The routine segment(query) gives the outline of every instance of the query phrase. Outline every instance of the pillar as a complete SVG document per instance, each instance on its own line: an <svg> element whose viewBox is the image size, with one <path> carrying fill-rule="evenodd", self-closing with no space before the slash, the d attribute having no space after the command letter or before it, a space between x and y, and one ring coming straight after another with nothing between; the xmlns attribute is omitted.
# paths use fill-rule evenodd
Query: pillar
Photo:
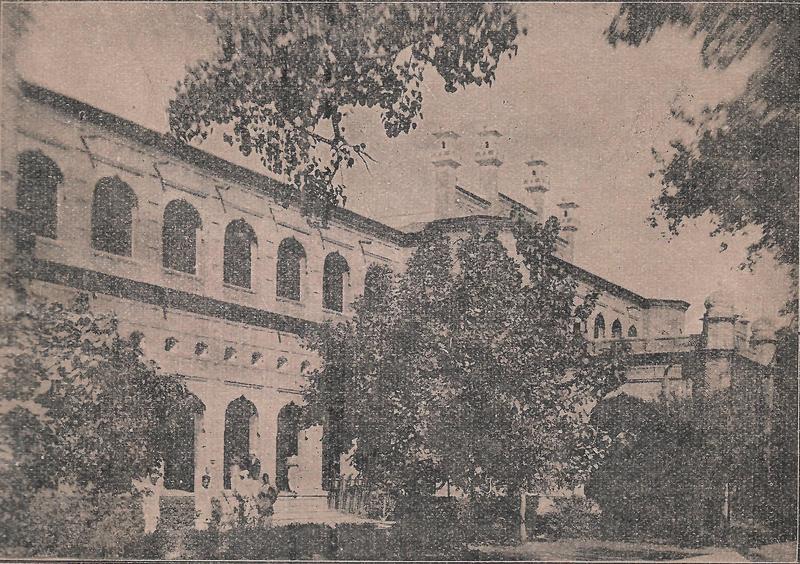
<svg viewBox="0 0 800 564"><path fill-rule="evenodd" d="M298 469L296 483L290 483L294 491L301 493L319 493L322 489L322 466L323 462L322 449L323 426L316 425L298 432L298 453L297 457Z"/></svg>

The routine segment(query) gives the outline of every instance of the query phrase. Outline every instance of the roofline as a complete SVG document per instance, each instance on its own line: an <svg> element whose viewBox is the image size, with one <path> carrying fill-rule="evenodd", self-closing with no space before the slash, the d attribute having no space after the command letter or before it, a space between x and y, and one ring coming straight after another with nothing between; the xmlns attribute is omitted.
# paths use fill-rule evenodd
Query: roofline
<svg viewBox="0 0 800 564"><path fill-rule="evenodd" d="M277 202L283 200L282 196L289 190L288 200L291 205L299 206L299 199L293 188L286 184L177 140L169 134L161 133L86 103L36 84L20 79L20 90L24 97L62 112L78 119L106 129L136 142L166 153L212 174L253 188L267 195ZM373 236L382 238L400 246L407 246L408 234L399 230L341 207L337 205L332 212L332 218Z"/></svg>
<svg viewBox="0 0 800 564"><path fill-rule="evenodd" d="M19 79L20 91L24 97L105 129L171 155L208 172L251 187L278 201L280 193L289 188L286 184L179 141L170 135L161 133L86 103L36 84ZM337 206L332 211L333 218L373 236L382 238L402 247L415 247L420 232L405 232L341 207ZM681 307L684 311L691 305L682 300L649 299L644 297L557 257L570 270L580 278L591 281L613 293L623 295L648 307L653 306ZM484 215L434 220L424 227L443 228L461 227L467 223L497 225L508 225L508 218ZM486 205L492 205L488 201L457 185L457 190ZM296 194L290 192L289 203L297 206L299 202Z"/></svg>
<svg viewBox="0 0 800 564"><path fill-rule="evenodd" d="M473 199L484 206L487 207L491 205L491 202L458 185L455 185L456 190Z"/></svg>
<svg viewBox="0 0 800 564"><path fill-rule="evenodd" d="M498 196L503 199L507 200L514 205L518 206L524 210L538 217L538 214L533 210L524 204L513 198L501 192L498 192Z"/></svg>
<svg viewBox="0 0 800 564"><path fill-rule="evenodd" d="M663 306L675 308L679 308L683 311L687 310L690 304L682 300L647 298L573 264L555 254L553 255L570 274L594 287L604 290L612 294L623 297L632 301L644 308ZM481 226L504 228L510 227L512 221L509 217L486 215L471 215L459 217L438 219L430 222L420 231L413 233L418 237L425 229L448 231Z"/></svg>
<svg viewBox="0 0 800 564"><path fill-rule="evenodd" d="M643 296L584 269L556 256L556 258L562 262L568 270L578 278L588 282L593 285L604 289L610 293L620 295L638 303L644 307L649 308L653 306L664 306L683 309L684 313L690 306L689 303L682 300L651 298L647 298Z"/></svg>

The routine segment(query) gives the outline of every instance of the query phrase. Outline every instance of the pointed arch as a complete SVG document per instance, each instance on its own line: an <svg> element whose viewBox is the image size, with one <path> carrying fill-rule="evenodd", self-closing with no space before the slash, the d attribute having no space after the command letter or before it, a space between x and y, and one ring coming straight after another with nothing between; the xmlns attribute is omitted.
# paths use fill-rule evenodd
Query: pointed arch
<svg viewBox="0 0 800 564"><path fill-rule="evenodd" d="M183 199L169 201L164 210L162 232L162 265L166 268L191 274L195 274L196 270L197 242L197 230L202 229L202 222L199 214L195 208Z"/></svg>
<svg viewBox="0 0 800 564"><path fill-rule="evenodd" d="M302 245L292 236L281 241L278 250L277 260L276 285L276 295L279 297L299 301L301 300L301 285L302 275L305 269L306 254Z"/></svg>
<svg viewBox="0 0 800 564"><path fill-rule="evenodd" d="M601 338L605 338L605 323L604 318L602 314L597 314L594 321L594 326L593 335L595 339Z"/></svg>
<svg viewBox="0 0 800 564"><path fill-rule="evenodd" d="M627 335L630 338L636 338L638 337L638 333L637 329L635 325L631 325L628 330Z"/></svg>
<svg viewBox="0 0 800 564"><path fill-rule="evenodd" d="M251 288L252 254L252 247L257 244L256 236L252 227L243 219L238 219L230 222L226 228L224 242L223 278L225 283L244 288Z"/></svg>
<svg viewBox="0 0 800 564"><path fill-rule="evenodd" d="M250 453L254 449L258 423L258 412L253 402L242 395L228 404L225 413L224 442L224 462L223 487L231 490L231 469L233 465L238 465L243 469L246 464Z"/></svg>
<svg viewBox="0 0 800 564"><path fill-rule="evenodd" d="M16 194L17 208L30 217L32 228L35 234L52 239L56 239L57 223L57 187L63 180L63 174L54 161L38 150L22 152L18 158L18 181Z"/></svg>
<svg viewBox="0 0 800 564"><path fill-rule="evenodd" d="M278 414L276 440L276 486L279 491L291 491L292 485L289 481L288 470L288 458L297 455L299 450L298 437L301 426L301 408L292 402L282 407Z"/></svg>
<svg viewBox="0 0 800 564"><path fill-rule="evenodd" d="M619 319L615 319L611 326L612 338L617 339L621 339L623 335L622 325Z"/></svg>
<svg viewBox="0 0 800 564"><path fill-rule="evenodd" d="M164 466L164 486L168 489L180 490L190 492L194 491L197 463L197 446L199 442L198 437L202 430L203 417L205 410L205 405L196 395L189 393L184 399L183 404L170 418L168 428L170 447L165 453Z"/></svg>
<svg viewBox="0 0 800 564"><path fill-rule="evenodd" d="M332 252L326 256L324 263L323 276L323 308L333 311L342 312L344 304L344 286L350 271L349 266L345 258L337 252Z"/></svg>
<svg viewBox="0 0 800 564"><path fill-rule="evenodd" d="M92 247L97 250L121 256L132 256L132 238L133 210L138 204L136 196L131 187L117 176L101 178L95 186L92 205L91 234Z"/></svg>

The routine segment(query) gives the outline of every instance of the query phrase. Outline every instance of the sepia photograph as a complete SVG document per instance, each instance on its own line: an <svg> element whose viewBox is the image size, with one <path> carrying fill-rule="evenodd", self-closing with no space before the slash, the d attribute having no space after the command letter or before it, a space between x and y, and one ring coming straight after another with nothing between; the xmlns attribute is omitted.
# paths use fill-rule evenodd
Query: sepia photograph
<svg viewBox="0 0 800 564"><path fill-rule="evenodd" d="M2 0L0 15L0 561L309 561L798 562L798 263L800 139L800 4L774 2L74 2Z"/></svg>

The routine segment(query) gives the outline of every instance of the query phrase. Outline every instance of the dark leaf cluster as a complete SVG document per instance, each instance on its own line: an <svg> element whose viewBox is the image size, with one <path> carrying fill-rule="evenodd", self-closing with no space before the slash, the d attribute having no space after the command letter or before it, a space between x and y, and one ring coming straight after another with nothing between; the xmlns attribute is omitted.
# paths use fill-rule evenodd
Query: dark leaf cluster
<svg viewBox="0 0 800 564"><path fill-rule="evenodd" d="M322 212L344 201L343 188L336 174L360 161L367 166L371 158L364 143L352 139L344 127L346 113L356 107L378 108L386 135L392 138L416 128L422 116L422 84L426 68L431 68L443 78L447 92L471 85L492 84L501 58L516 52L517 18L513 6L498 4L454 4L280 3L251 5L235 4L213 7L208 17L216 29L219 48L215 56L190 67L168 108L171 132L181 141L204 140L220 125L223 140L246 156L254 153L272 173L288 181L300 195L307 212Z"/></svg>
<svg viewBox="0 0 800 564"><path fill-rule="evenodd" d="M381 267L369 279L375 281L356 304L353 321L326 325L309 340L309 346L321 354L325 365L313 374L305 392L307 402L338 439L341 453L350 449L353 463L367 482L408 496L428 492L446 483L470 496L500 495L521 489L543 491L583 476L601 460L607 441L601 430L589 424L588 413L597 400L622 383L625 357L618 347L601 355L592 355L584 336L574 328L591 315L596 295L579 296L577 285L553 255L559 228L554 218L543 225L517 220L511 233L478 230L457 234L427 231L403 274L396 275Z"/></svg>
<svg viewBox="0 0 800 564"><path fill-rule="evenodd" d="M703 38L701 54L704 65L723 69L756 49L766 50L765 62L750 76L744 92L734 98L702 111L700 115L690 115L682 108L675 108L674 115L695 129L691 141L674 141L669 155L657 155L663 190L653 203L652 224L664 219L671 232L676 233L685 221L709 213L717 219L713 234L746 232L751 225L761 229L760 238L748 248L747 267L766 250L771 251L779 262L791 266L795 276L798 259L798 134L800 90L800 8L795 4L746 4L710 3L698 4L654 3L640 4L623 4L606 33L611 44L623 43L637 46L648 41L664 26L673 25L690 29L693 34Z"/></svg>

